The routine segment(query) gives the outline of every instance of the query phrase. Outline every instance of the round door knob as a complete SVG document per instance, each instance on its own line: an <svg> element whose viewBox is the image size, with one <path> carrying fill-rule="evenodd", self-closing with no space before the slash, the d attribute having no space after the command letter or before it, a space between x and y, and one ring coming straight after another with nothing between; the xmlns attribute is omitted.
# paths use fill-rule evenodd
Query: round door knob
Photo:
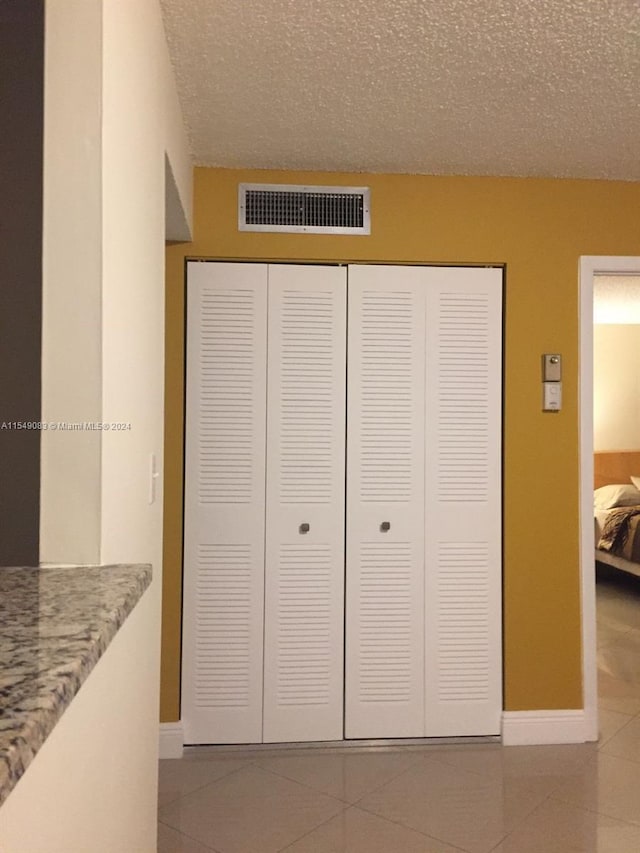
<svg viewBox="0 0 640 853"><path fill-rule="evenodd" d="M306 523L301 523L299 526L299 533L301 534L305 534L309 532L310 528L310 524L305 522Z"/></svg>
<svg viewBox="0 0 640 853"><path fill-rule="evenodd" d="M390 530L390 522L386 521L383 521L380 525L380 531L382 532L386 532Z"/></svg>

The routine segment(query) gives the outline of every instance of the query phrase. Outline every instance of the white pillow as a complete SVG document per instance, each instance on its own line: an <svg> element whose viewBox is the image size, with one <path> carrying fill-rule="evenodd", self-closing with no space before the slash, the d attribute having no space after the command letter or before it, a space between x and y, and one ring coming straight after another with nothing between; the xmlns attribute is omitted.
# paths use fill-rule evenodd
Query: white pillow
<svg viewBox="0 0 640 853"><path fill-rule="evenodd" d="M631 480L634 486L640 490L640 476L635 476L631 475Z"/></svg>
<svg viewBox="0 0 640 853"><path fill-rule="evenodd" d="M600 487L594 491L594 508L604 510L619 507L640 505L640 491L635 485L615 484ZM639 483L640 478L636 478Z"/></svg>

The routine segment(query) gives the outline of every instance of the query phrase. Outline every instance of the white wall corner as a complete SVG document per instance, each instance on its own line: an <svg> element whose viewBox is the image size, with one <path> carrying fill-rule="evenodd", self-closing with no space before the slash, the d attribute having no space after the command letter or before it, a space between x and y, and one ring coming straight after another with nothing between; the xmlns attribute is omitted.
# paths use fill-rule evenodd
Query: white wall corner
<svg viewBox="0 0 640 853"><path fill-rule="evenodd" d="M167 46L165 32L162 28L163 51L161 56L163 83L164 140L168 194L167 202L170 207L170 213L168 217L166 240L191 241L193 231L193 166L188 135L186 129L177 90L175 77Z"/></svg>
<svg viewBox="0 0 640 853"><path fill-rule="evenodd" d="M188 212L184 207L172 166L168 154L165 152L165 240L170 241L187 242L191 241L191 225L189 221Z"/></svg>
<svg viewBox="0 0 640 853"><path fill-rule="evenodd" d="M504 746L580 743L595 739L592 735L592 726L588 725L584 710L552 710L504 712L502 719L502 742Z"/></svg>
<svg viewBox="0 0 640 853"><path fill-rule="evenodd" d="M181 722L174 722L170 723L160 723L159 740L159 759L174 759L183 757L184 735L183 727Z"/></svg>

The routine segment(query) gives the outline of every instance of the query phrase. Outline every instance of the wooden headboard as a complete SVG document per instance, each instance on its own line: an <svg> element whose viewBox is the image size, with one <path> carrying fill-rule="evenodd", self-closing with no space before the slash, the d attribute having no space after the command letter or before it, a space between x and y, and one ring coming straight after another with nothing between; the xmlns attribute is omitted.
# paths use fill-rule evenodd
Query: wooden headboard
<svg viewBox="0 0 640 853"><path fill-rule="evenodd" d="M613 484L630 484L630 475L640 476L640 451L612 451L608 452L594 452L594 488L598 488L604 485Z"/></svg>

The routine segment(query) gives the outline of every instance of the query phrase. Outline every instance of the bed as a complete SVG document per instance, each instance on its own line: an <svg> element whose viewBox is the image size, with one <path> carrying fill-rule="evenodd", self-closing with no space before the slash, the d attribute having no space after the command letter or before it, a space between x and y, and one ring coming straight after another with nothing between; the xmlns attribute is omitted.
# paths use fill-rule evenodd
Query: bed
<svg viewBox="0 0 640 853"><path fill-rule="evenodd" d="M640 482L640 451L612 451L594 453L594 496L595 560L640 577L640 491L636 487Z"/></svg>

